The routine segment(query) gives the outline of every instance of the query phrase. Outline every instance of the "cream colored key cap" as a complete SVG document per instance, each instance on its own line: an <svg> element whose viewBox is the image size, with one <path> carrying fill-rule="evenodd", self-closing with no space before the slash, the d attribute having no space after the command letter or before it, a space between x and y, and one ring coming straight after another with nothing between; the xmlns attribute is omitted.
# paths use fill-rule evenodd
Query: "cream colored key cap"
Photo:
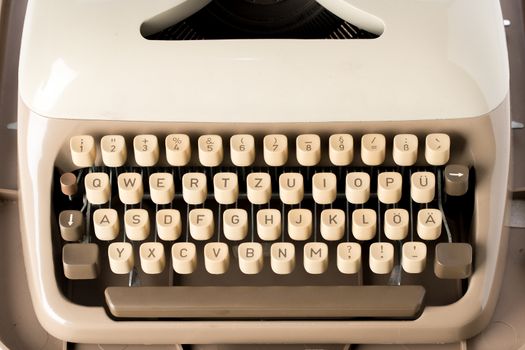
<svg viewBox="0 0 525 350"><path fill-rule="evenodd" d="M264 136L263 145L263 154L265 162L270 166L283 166L287 162L288 156L288 141L286 135L276 134L272 134Z"/></svg>
<svg viewBox="0 0 525 350"><path fill-rule="evenodd" d="M391 240L401 240L405 239L408 233L409 223L409 214L406 209L396 208L386 209L384 216L384 231L387 238Z"/></svg>
<svg viewBox="0 0 525 350"><path fill-rule="evenodd" d="M267 173L250 173L247 177L246 181L247 183L247 196L249 201L253 204L259 205L268 203L270 201L272 193L271 180L271 176Z"/></svg>
<svg viewBox="0 0 525 350"><path fill-rule="evenodd" d="M172 259L172 265L175 272L179 274L189 274L193 273L197 266L197 254L196 247L194 243L184 242L173 244L171 251Z"/></svg>
<svg viewBox="0 0 525 350"><path fill-rule="evenodd" d="M156 221L157 233L160 239L167 241L172 241L176 240L180 237L182 229L181 216L179 211L175 209L161 209L156 214Z"/></svg>
<svg viewBox="0 0 525 350"><path fill-rule="evenodd" d="M377 192L378 198L382 203L389 204L394 204L400 201L402 194L402 177L400 173L394 172L383 172L378 175L378 187Z"/></svg>
<svg viewBox="0 0 525 350"><path fill-rule="evenodd" d="M189 223L190 233L193 239L198 240L209 240L213 236L214 232L214 226L215 226L213 213L210 209L204 208L199 208L197 209L192 209L189 214Z"/></svg>
<svg viewBox="0 0 525 350"><path fill-rule="evenodd" d="M394 263L394 248L391 243L383 242L375 242L370 245L370 251L369 260L370 268L374 273L379 274L386 274L390 273L393 267Z"/></svg>
<svg viewBox="0 0 525 350"><path fill-rule="evenodd" d="M343 237L345 230L345 211L338 209L326 209L321 212L321 220L320 231L323 238L328 241L334 241L339 240Z"/></svg>
<svg viewBox="0 0 525 350"><path fill-rule="evenodd" d="M431 165L437 166L444 165L449 161L450 153L450 149L451 143L449 135L442 133L435 133L427 135L425 142L425 158L427 162Z"/></svg>
<svg viewBox="0 0 525 350"><path fill-rule="evenodd" d="M126 236L131 240L138 241L145 240L149 236L150 232L150 221L148 212L144 209L130 209L125 212L124 220L125 224L125 230Z"/></svg>
<svg viewBox="0 0 525 350"><path fill-rule="evenodd" d="M188 164L191 158L191 145L189 136L185 134L171 134L166 137L165 141L166 155L167 161L170 165L175 166L184 166Z"/></svg>
<svg viewBox="0 0 525 350"><path fill-rule="evenodd" d="M377 219L376 212L372 209L358 209L353 211L352 216L352 233L354 237L358 240L370 240L374 238L376 234L376 225Z"/></svg>
<svg viewBox="0 0 525 350"><path fill-rule="evenodd" d="M258 274L262 270L263 264L263 251L261 243L251 242L246 242L240 244L238 248L239 266L240 270L245 274Z"/></svg>
<svg viewBox="0 0 525 350"><path fill-rule="evenodd" d="M364 164L372 166L376 166L381 164L385 161L386 147L386 140L384 135L380 134L366 134L362 136L361 143L361 157Z"/></svg>
<svg viewBox="0 0 525 350"><path fill-rule="evenodd" d="M246 210L242 209L226 209L223 214L223 228L225 237L229 240L236 241L243 240L246 236L248 232L248 215Z"/></svg>
<svg viewBox="0 0 525 350"><path fill-rule="evenodd" d="M307 272L311 274L320 274L324 273L327 269L328 265L328 247L326 243L318 242L309 242L304 245L304 267Z"/></svg>
<svg viewBox="0 0 525 350"><path fill-rule="evenodd" d="M134 263L134 258L133 249L131 244L127 242L113 242L108 247L108 257L111 271L116 274L128 274L133 269Z"/></svg>
<svg viewBox="0 0 525 350"><path fill-rule="evenodd" d="M255 140L253 136L248 134L239 134L233 135L230 139L230 153L231 159L233 164L237 166L243 167L252 165L255 160Z"/></svg>
<svg viewBox="0 0 525 350"><path fill-rule="evenodd" d="M257 212L257 232L259 236L262 240L268 241L272 241L278 239L281 234L281 214L279 210L275 209L262 209Z"/></svg>
<svg viewBox="0 0 525 350"><path fill-rule="evenodd" d="M344 243L340 243L337 248L337 266L340 272L346 274L354 274L360 271L361 267L361 247L358 243L350 242L346 242Z"/></svg>
<svg viewBox="0 0 525 350"><path fill-rule="evenodd" d="M354 153L353 141L353 137L349 134L332 134L329 139L329 156L330 160L334 165L339 166L347 166L352 162Z"/></svg>
<svg viewBox="0 0 525 350"><path fill-rule="evenodd" d="M148 274L158 274L162 272L165 267L166 261L163 244L158 242L148 242L141 244L139 251L141 266L143 271Z"/></svg>
<svg viewBox="0 0 525 350"><path fill-rule="evenodd" d="M205 267L208 273L213 274L222 274L226 273L229 267L230 260L229 255L228 245L226 243L218 242L214 242L210 243L207 243L204 248Z"/></svg>
<svg viewBox="0 0 525 350"><path fill-rule="evenodd" d="M293 244L285 242L279 243L273 243L271 247L270 253L271 259L271 267L274 273L279 274L289 274L294 270L295 266L295 248Z"/></svg>
<svg viewBox="0 0 525 350"><path fill-rule="evenodd" d="M414 274L423 272L425 268L426 264L427 249L426 245L422 242L405 242L402 247L402 254L401 263L403 268L405 272Z"/></svg>
<svg viewBox="0 0 525 350"><path fill-rule="evenodd" d="M108 174L104 173L90 173L85 176L84 184L85 186L86 196L89 203L98 205L107 203L109 201L111 194L111 187L109 183L109 178Z"/></svg>
<svg viewBox="0 0 525 350"><path fill-rule="evenodd" d="M417 161L418 151L418 139L416 135L410 134L399 134L394 137L393 146L393 157L394 161L397 165L404 166L409 166L413 165Z"/></svg>
<svg viewBox="0 0 525 350"><path fill-rule="evenodd" d="M316 203L325 205L333 203L336 198L337 192L337 179L335 174L331 173L315 173L312 178L312 192L313 198Z"/></svg>
<svg viewBox="0 0 525 350"><path fill-rule="evenodd" d="M183 198L185 202L189 204L194 205L202 204L206 200L207 194L207 181L205 173L185 173L182 178L183 194Z"/></svg>
<svg viewBox="0 0 525 350"><path fill-rule="evenodd" d="M224 155L223 145L221 136L217 135L201 135L198 140L198 151L200 163L204 166L213 167L220 165L222 163Z"/></svg>
<svg viewBox="0 0 525 350"><path fill-rule="evenodd" d="M312 233L312 214L310 210L306 209L293 209L288 212L288 233L291 239L295 240L302 241L309 239Z"/></svg>
<svg viewBox="0 0 525 350"><path fill-rule="evenodd" d="M121 135L107 135L101 138L101 150L103 162L106 166L113 167L119 167L124 165L127 159L127 150L125 138Z"/></svg>
<svg viewBox="0 0 525 350"><path fill-rule="evenodd" d="M135 159L136 163L140 166L153 166L158 163L159 157L159 146L157 138L155 135L138 135L134 137L133 143Z"/></svg>
<svg viewBox="0 0 525 350"><path fill-rule="evenodd" d="M430 203L434 199L435 193L435 189L436 181L434 173L430 172L414 172L411 177L411 198L417 203Z"/></svg>
<svg viewBox="0 0 525 350"><path fill-rule="evenodd" d="M345 192L347 201L353 204L362 204L366 203L369 199L370 195L370 177L368 173L362 172L351 172L346 175L346 185Z"/></svg>
<svg viewBox="0 0 525 350"><path fill-rule="evenodd" d="M96 158L96 148L95 141L93 137L89 135L78 135L70 138L70 149L72 161L76 166L83 167L90 167L94 165Z"/></svg>
<svg viewBox="0 0 525 350"><path fill-rule="evenodd" d="M142 175L138 173L121 173L118 177L117 181L119 196L119 198L123 204L129 204L127 205L137 204L141 202L144 193L142 179Z"/></svg>
<svg viewBox="0 0 525 350"><path fill-rule="evenodd" d="M417 221L417 232L420 238L424 240L436 240L441 235L442 219L442 215L439 209L422 209L418 212Z"/></svg>
<svg viewBox="0 0 525 350"><path fill-rule="evenodd" d="M216 201L220 204L232 204L236 202L238 197L239 191L238 179L237 174L230 172L222 172L215 174L213 179L214 187L214 196Z"/></svg>
<svg viewBox="0 0 525 350"><path fill-rule="evenodd" d="M173 177L171 173L155 173L150 175L149 179L149 183L151 200L156 204L162 205L171 203L173 201L175 194L175 190Z"/></svg>
<svg viewBox="0 0 525 350"><path fill-rule="evenodd" d="M321 141L319 136L315 134L304 134L298 136L296 140L296 154L297 160L300 165L307 166L314 166L318 164L320 160L321 156Z"/></svg>
<svg viewBox="0 0 525 350"><path fill-rule="evenodd" d="M281 201L285 204L293 205L298 204L303 200L304 194L304 190L303 175L300 173L284 173L279 176L279 194Z"/></svg>
<svg viewBox="0 0 525 350"><path fill-rule="evenodd" d="M115 239L118 236L120 228L118 214L115 209L105 208L101 208L94 211L93 216L94 231L96 236L99 240L107 241Z"/></svg>

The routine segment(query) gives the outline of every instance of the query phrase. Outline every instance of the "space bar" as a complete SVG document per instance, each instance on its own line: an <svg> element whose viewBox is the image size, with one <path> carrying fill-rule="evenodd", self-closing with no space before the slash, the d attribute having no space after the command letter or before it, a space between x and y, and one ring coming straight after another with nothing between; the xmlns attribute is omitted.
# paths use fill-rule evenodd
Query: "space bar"
<svg viewBox="0 0 525 350"><path fill-rule="evenodd" d="M108 287L105 291L106 302L111 313L114 317L127 318L219 318L225 319L246 318L265 318L286 319L309 318L384 318L413 319L419 316L424 306L425 289L421 286L410 286L306 286L216 287Z"/></svg>

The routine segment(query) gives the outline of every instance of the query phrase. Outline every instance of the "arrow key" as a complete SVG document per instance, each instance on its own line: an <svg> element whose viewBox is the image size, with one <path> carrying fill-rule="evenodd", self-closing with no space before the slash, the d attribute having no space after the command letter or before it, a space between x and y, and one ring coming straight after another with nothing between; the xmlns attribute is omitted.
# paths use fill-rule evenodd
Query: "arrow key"
<svg viewBox="0 0 525 350"><path fill-rule="evenodd" d="M59 215L59 221L60 231L62 238L66 241L70 242L79 241L82 237L84 233L84 220L83 215L80 211L74 210L64 210Z"/></svg>
<svg viewBox="0 0 525 350"><path fill-rule="evenodd" d="M469 172L469 168L463 165L459 165L449 165L445 167L445 191L448 195L453 196L461 196L465 194L468 190Z"/></svg>

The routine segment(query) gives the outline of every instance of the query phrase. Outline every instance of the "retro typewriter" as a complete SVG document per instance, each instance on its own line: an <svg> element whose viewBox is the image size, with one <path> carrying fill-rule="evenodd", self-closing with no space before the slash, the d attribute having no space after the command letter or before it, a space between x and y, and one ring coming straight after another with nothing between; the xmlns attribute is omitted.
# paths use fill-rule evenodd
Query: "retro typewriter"
<svg viewBox="0 0 525 350"><path fill-rule="evenodd" d="M482 330L490 318L497 299L506 249L505 217L510 149L507 54L500 7L497 0L249 0L129 0L125 1L31 0L28 4L20 64L19 165L24 256L33 303L40 322L55 337L74 342L132 344L365 343L446 343L469 338Z"/></svg>

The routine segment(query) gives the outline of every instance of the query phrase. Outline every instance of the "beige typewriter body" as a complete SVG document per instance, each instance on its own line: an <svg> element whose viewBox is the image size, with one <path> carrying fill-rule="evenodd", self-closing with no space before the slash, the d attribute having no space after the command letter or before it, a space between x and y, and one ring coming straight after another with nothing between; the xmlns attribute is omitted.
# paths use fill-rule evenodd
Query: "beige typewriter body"
<svg viewBox="0 0 525 350"><path fill-rule="evenodd" d="M504 226L509 172L510 132L506 46L500 8L497 0L324 0L318 2L339 16L381 36L368 40L297 40L289 39L176 41L146 41L139 30L152 30L168 17L184 17L207 2L175 0L82 1L78 0L31 0L28 5L21 52L19 122L19 168L24 256L33 303L38 317L45 329L56 337L74 342L148 344L243 343L436 343L451 342L472 337L486 326L495 307L505 259L507 236ZM471 239L474 261L465 294L449 305L427 305L415 319L325 319L321 318L272 319L168 318L123 320L112 316L104 306L79 305L66 297L59 285L60 275L51 237L58 234L52 196L54 166L67 173L79 169L72 161L68 140L77 135L92 135L98 144L104 135L123 135L128 141L128 165L134 166L132 138L142 133L159 136L161 166L168 166L163 138L172 133L188 134L193 151L190 164L199 164L197 138L202 135L221 134L225 146L223 164L231 166L228 139L235 134L253 134L256 144L255 165L264 166L262 139L267 134L287 134L291 146L287 166L296 166L294 139L301 134L318 134L323 142L320 166L329 166L326 143L332 133L350 133L354 139L354 157L350 166L363 166L359 139L367 133L384 134L387 140L385 166L395 167L391 143L396 134L413 134L419 137L419 154L415 165L424 165L425 136L432 133L447 133L451 138L450 164L464 164L476 169ZM94 165L103 165L99 149Z"/></svg>

